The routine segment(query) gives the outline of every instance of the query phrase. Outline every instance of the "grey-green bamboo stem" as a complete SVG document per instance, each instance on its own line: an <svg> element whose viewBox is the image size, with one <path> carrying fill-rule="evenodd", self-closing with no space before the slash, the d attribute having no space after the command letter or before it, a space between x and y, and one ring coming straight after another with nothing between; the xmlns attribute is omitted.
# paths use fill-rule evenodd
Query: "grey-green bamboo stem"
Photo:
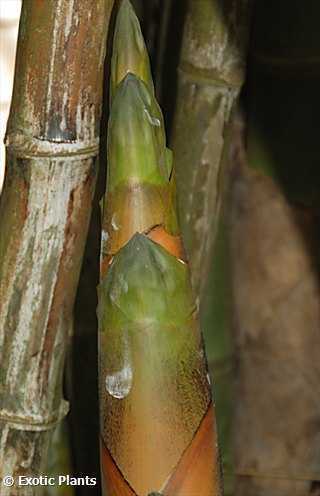
<svg viewBox="0 0 320 496"><path fill-rule="evenodd" d="M48 0L44 2L27 1L23 3L19 33L14 89L6 140L7 150L7 170L0 208L0 347L1 365L0 388L0 479L5 475L16 477L23 475L34 476L45 472L48 444L53 429L67 413L68 406L62 397L62 381L65 352L72 327L72 311L91 208L96 176L102 93L102 81L106 35L112 0L89 0L85 3L71 0ZM1 487L1 495L34 495L35 488Z"/></svg>
<svg viewBox="0 0 320 496"><path fill-rule="evenodd" d="M228 137L232 113L245 77L246 48L249 34L251 2L244 0L221 2L217 0L189 0L179 71L178 97L174 122L172 144L176 166L179 214L186 247L190 260L193 285L200 301L200 314L210 368L213 372L219 436L225 468L230 469L230 451L229 447L232 362L232 352L230 327L228 266L225 227L221 224L219 228L220 209L223 193L223 178L228 155L229 141Z"/></svg>
<svg viewBox="0 0 320 496"><path fill-rule="evenodd" d="M222 2L215 0L189 0L179 71L179 83L172 143L176 166L178 190L178 204L182 230L191 265L193 284L197 295L201 295L212 260L212 250L216 234L222 187L221 183L222 165L228 133L228 127L233 107L244 79L249 20L249 0L241 0Z"/></svg>

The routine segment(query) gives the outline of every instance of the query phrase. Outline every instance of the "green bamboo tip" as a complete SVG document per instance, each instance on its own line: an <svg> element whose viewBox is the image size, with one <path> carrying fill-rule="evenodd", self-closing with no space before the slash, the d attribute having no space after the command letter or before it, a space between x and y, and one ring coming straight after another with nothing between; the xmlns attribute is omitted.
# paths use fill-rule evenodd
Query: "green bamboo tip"
<svg viewBox="0 0 320 496"><path fill-rule="evenodd" d="M115 92L117 86L129 72L133 73L146 83L151 93L154 93L154 87L151 73L149 57L141 30L139 21L129 0L122 0L118 13L116 21L113 43L113 51L111 65L111 73L110 96L112 102Z"/></svg>
<svg viewBox="0 0 320 496"><path fill-rule="evenodd" d="M128 73L117 88L110 115L108 130L108 192L112 191L121 184L129 185L143 183L164 186L168 185L172 167L172 152L166 148L166 140L162 112L154 96L145 83L133 74Z"/></svg>

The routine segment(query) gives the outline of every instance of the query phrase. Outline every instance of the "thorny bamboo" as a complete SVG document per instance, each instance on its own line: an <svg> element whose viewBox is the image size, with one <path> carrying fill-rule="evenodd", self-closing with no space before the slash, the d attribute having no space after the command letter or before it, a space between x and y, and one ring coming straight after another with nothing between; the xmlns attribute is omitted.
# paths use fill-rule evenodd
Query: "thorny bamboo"
<svg viewBox="0 0 320 496"><path fill-rule="evenodd" d="M65 351L72 327L72 310L90 213L96 175L102 88L102 79L106 34L112 1L104 0L89 0L84 3L78 0L48 0L44 2L24 2L21 16L13 97L7 131L7 171L1 200L0 225L0 325L1 329L0 424L0 478L7 474L33 476L45 472L48 444L53 428L67 412L69 406L62 398L62 380ZM33 495L35 490L30 487L1 489L1 495Z"/></svg>
<svg viewBox="0 0 320 496"><path fill-rule="evenodd" d="M108 133L108 173L107 188L103 208L102 256L98 311L99 327L101 434L101 448L104 494L146 496L155 492L166 496L192 494L216 496L221 495L220 470L217 451L214 412L197 314L189 280L189 273L180 238L175 209L175 192L171 153L167 150L162 115L151 88L133 74L127 74L114 90ZM134 50L135 45L128 39L127 51ZM129 10L129 3L124 1L121 8ZM135 25L134 13L130 10L130 17ZM135 36L141 36L140 31L135 31ZM123 30L120 23L118 34Z"/></svg>

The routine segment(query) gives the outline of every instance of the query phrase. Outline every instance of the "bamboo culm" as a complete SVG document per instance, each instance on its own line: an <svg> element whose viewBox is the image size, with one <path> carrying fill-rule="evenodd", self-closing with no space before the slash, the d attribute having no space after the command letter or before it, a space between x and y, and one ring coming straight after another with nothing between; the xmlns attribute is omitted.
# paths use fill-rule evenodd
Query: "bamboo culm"
<svg viewBox="0 0 320 496"><path fill-rule="evenodd" d="M7 155L7 170L0 208L0 347L1 365L0 388L0 478L9 474L16 478L20 475L35 476L46 471L48 445L52 431L68 411L68 405L62 396L62 384L64 360L68 341L72 332L72 311L89 220L96 177L102 93L102 81L106 36L112 1L104 0L90 0L86 2L63 0L42 2L24 2L21 15L13 96L6 137ZM1 495L34 495L35 488L1 488Z"/></svg>
<svg viewBox="0 0 320 496"><path fill-rule="evenodd" d="M228 176L229 143L232 118L240 90L244 81L252 2L247 0L234 0L222 2L216 0L188 0L187 10L178 75L178 90L171 142L176 164L177 187L179 218L191 269L193 287L200 307L200 319L205 341L210 371L214 380L220 445L224 467L230 472L231 456L230 442L233 360L230 309L230 286L227 231L224 222L222 204ZM225 491L229 489L225 479Z"/></svg>
<svg viewBox="0 0 320 496"><path fill-rule="evenodd" d="M245 77L246 46L248 41L251 1L247 0L221 2L214 0L189 0L180 61L177 102L173 126L172 145L176 167L179 217L187 251L190 260L193 286L197 297L201 297L212 262L212 252L217 229L222 193L223 166L228 144L229 125L232 111Z"/></svg>

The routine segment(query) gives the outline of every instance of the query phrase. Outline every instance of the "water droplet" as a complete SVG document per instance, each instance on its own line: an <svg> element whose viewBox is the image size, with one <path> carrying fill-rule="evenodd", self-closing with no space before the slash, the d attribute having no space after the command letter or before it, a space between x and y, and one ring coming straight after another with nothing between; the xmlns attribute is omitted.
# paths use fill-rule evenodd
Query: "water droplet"
<svg viewBox="0 0 320 496"><path fill-rule="evenodd" d="M126 397L129 393L131 389L132 385L132 370L129 364L126 364L121 370L112 374L106 376L106 389L109 394L115 398L122 399Z"/></svg>

